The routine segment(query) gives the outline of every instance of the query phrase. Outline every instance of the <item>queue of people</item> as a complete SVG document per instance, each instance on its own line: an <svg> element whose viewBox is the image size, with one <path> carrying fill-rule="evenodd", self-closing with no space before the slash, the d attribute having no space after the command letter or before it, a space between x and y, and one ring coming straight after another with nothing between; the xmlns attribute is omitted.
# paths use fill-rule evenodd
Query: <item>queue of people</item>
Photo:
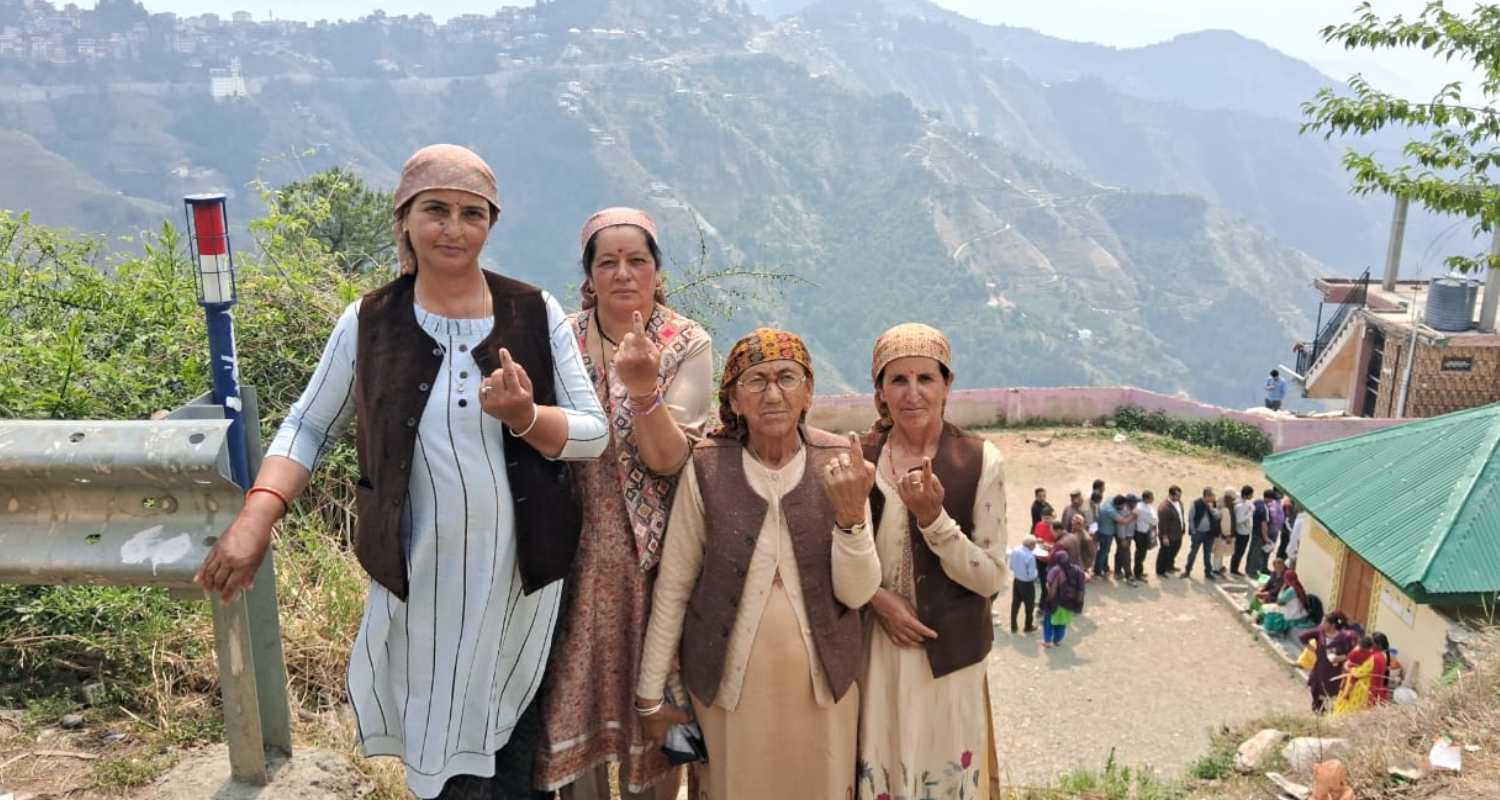
<svg viewBox="0 0 1500 800"><path fill-rule="evenodd" d="M871 375L879 421L868 433L841 438L806 425L816 379L808 349L793 332L761 328L735 343L714 386L709 333L665 304L657 227L641 210L611 207L588 218L581 231L582 308L569 315L549 293L479 267L479 255L502 210L496 176L478 155L462 147L436 144L408 160L393 198L400 276L347 306L306 389L286 414L243 509L207 556L196 580L229 600L255 579L278 521L353 420L360 474L353 550L372 580L348 669L348 691L362 753L402 758L410 791L423 798L676 798L689 761L694 800L774 796L879 797L954 792L985 798L994 768L985 659L992 645L991 604L1015 562L1006 551L1003 460L995 446L943 421L954 365L946 336L923 324L897 325L874 342ZM1063 534L1036 580L1048 648L1061 642L1070 616L1082 610L1085 527Z"/></svg>
<svg viewBox="0 0 1500 800"><path fill-rule="evenodd" d="M1152 578L1176 574L1186 579L1202 552L1203 577L1212 580L1227 574L1255 579L1268 574L1271 557L1287 558L1288 547L1295 553L1293 537L1297 513L1290 500L1269 488L1259 500L1254 499L1254 487L1246 486L1237 492L1226 490L1222 501L1211 487L1189 506L1185 506L1181 488L1173 485L1159 504L1153 491L1112 495L1106 500L1104 480L1095 480L1086 502L1082 490L1074 490L1060 513L1047 502L1045 488L1037 488L1031 511L1033 540L1049 546L1065 533L1080 537L1080 553L1094 578L1115 579L1134 587ZM1191 544L1185 566L1179 570L1176 561L1185 541ZM1235 553L1227 569L1223 566L1222 553L1232 547Z"/></svg>

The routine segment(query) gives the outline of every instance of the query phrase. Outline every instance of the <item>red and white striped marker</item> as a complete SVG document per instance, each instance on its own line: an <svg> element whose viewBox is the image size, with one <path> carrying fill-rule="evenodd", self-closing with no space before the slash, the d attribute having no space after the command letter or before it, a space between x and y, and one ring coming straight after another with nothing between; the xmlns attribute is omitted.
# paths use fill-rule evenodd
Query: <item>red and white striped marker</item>
<svg viewBox="0 0 1500 800"><path fill-rule="evenodd" d="M195 244L195 252L200 281L200 301L205 304L222 304L235 302L234 276L228 243L225 196L221 194L188 195L184 199L189 209L192 239Z"/></svg>

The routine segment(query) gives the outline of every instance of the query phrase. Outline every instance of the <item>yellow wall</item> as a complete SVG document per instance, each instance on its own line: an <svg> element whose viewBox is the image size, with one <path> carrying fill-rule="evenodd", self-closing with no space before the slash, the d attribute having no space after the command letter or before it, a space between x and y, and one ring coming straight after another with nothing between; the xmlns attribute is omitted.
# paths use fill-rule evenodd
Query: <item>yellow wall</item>
<svg viewBox="0 0 1500 800"><path fill-rule="evenodd" d="M1414 668L1420 664L1413 684L1420 692L1441 676L1450 621L1431 607L1416 602L1385 578L1377 573L1372 593L1371 617L1367 630L1384 632L1410 676Z"/></svg>
<svg viewBox="0 0 1500 800"><path fill-rule="evenodd" d="M1419 691L1441 676L1447 635L1451 622L1430 606L1419 604L1376 572L1372 590L1369 619L1362 621L1370 632L1384 632L1410 675L1415 665L1420 664L1415 685ZM1336 589L1341 583L1346 546L1332 535L1315 519L1311 519L1299 550L1296 569L1305 589L1323 600L1325 612L1338 608L1341 600Z"/></svg>
<svg viewBox="0 0 1500 800"><path fill-rule="evenodd" d="M1325 613L1336 608L1335 588L1338 584L1345 547L1341 542L1330 535L1317 520L1310 517L1299 551L1295 569L1306 591L1319 597L1322 602Z"/></svg>

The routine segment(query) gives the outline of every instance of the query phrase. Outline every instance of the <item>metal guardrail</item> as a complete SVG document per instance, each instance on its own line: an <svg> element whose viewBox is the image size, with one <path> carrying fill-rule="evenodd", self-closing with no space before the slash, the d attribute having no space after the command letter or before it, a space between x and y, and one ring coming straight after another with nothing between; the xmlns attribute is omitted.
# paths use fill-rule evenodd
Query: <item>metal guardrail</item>
<svg viewBox="0 0 1500 800"><path fill-rule="evenodd" d="M243 491L229 478L229 427L222 408L204 396L173 412L167 419L148 421L0 421L0 583L35 585L90 584L170 588L176 596L211 601L232 778L257 785L268 782L267 747L291 754L290 716L276 602L273 559L266 557L252 589L228 604L206 596L191 580L217 538L244 505ZM253 390L243 395L249 453L255 454L251 475L259 466L258 411Z"/></svg>
<svg viewBox="0 0 1500 800"><path fill-rule="evenodd" d="M194 588L192 577L219 534L244 504L241 489L222 475L220 463L225 459L228 421L165 421L155 422L0 421L0 501L9 512L0 517L0 583L61 584L83 583Z"/></svg>

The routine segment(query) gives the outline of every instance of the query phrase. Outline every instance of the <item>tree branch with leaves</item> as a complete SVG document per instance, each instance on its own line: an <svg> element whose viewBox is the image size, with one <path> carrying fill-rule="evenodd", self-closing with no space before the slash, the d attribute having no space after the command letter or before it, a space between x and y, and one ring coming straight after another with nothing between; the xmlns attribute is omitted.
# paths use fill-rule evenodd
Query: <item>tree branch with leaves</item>
<svg viewBox="0 0 1500 800"><path fill-rule="evenodd" d="M1500 161L1500 113L1490 104L1500 92L1500 5L1478 4L1469 15L1448 11L1441 2L1429 2L1414 20L1398 15L1382 19L1366 1L1357 8L1355 21L1322 28L1324 41L1349 49L1389 50L1416 48L1448 62L1469 65L1477 72L1484 105L1464 104L1462 80L1447 83L1427 102L1413 101L1378 89L1357 73L1348 80L1348 92L1322 88L1312 100L1303 104L1302 133L1320 133L1326 138L1371 134L1391 127L1426 133L1426 139L1413 139L1403 147L1404 161L1392 164L1373 154L1347 147L1341 163L1353 176L1352 192L1364 195L1378 192L1408 199L1436 213L1458 215L1472 219L1474 236L1492 233L1500 222L1500 187L1493 182L1490 172ZM1446 266L1467 273L1500 266L1500 258L1481 253L1448 256Z"/></svg>

